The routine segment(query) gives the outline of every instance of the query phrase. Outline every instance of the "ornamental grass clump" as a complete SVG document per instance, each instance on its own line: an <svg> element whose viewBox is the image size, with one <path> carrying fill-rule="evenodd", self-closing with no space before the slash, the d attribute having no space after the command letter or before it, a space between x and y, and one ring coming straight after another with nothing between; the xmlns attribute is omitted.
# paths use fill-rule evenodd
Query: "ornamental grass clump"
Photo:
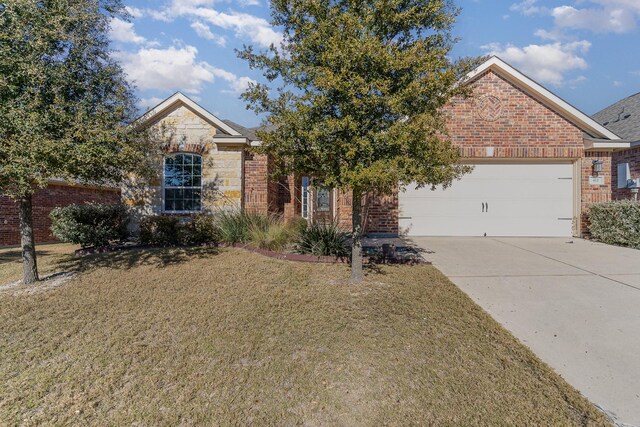
<svg viewBox="0 0 640 427"><path fill-rule="evenodd" d="M624 246L640 249L640 203L628 200L596 204L590 207L588 215L590 224L589 229L593 238L604 243L615 245Z"/></svg>
<svg viewBox="0 0 640 427"><path fill-rule="evenodd" d="M249 232L249 243L258 248L274 251L282 251L288 247L294 240L296 236L296 229L294 224L282 222L278 220L271 223L264 227L250 227Z"/></svg>
<svg viewBox="0 0 640 427"><path fill-rule="evenodd" d="M350 252L348 245L347 234L334 222L314 222L303 229L299 236L296 246L297 251L303 254L309 254L319 256L334 256L339 257L348 256Z"/></svg>

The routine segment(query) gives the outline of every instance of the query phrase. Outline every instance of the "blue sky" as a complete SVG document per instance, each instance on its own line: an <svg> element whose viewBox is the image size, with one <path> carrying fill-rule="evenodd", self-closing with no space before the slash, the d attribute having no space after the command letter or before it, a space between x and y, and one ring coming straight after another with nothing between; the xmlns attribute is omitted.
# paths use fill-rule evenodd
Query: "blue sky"
<svg viewBox="0 0 640 427"><path fill-rule="evenodd" d="M453 57L496 54L586 113L592 114L624 97L640 92L640 0L564 0L556 1L534 0L507 1L495 0L459 0L455 3L462 8L454 33L461 39L453 51ZM234 50L248 43L262 49L280 38L278 29L271 27L268 0L124 0L133 18L129 22L113 20L111 33L113 53L122 63L131 80L137 85L142 111L153 106L179 89L221 118L227 118L247 126L257 126L261 120L248 110L238 96L250 81L260 81L260 71L251 71L245 62L237 58Z"/></svg>

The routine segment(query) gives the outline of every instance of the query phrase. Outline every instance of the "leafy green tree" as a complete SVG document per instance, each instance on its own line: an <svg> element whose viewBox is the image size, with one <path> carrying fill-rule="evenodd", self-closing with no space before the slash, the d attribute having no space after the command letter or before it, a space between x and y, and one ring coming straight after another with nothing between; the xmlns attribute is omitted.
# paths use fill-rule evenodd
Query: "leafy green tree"
<svg viewBox="0 0 640 427"><path fill-rule="evenodd" d="M10 196L19 204L20 230L24 269L24 283L32 283L38 280L32 221L32 196L37 189L45 187L52 178L58 178L96 184L116 184L129 171L142 170L148 143L129 125L136 114L134 94L120 66L110 57L108 33L111 16L127 16L120 0L5 0L0 5L0 193Z"/></svg>
<svg viewBox="0 0 640 427"><path fill-rule="evenodd" d="M469 88L459 82L478 63L478 59L451 60L450 55L455 40L450 32L459 11L450 0L271 0L273 24L283 29L283 43L260 53L248 46L238 54L254 68L263 70L268 83L251 85L242 96L257 113L269 113L266 122L273 131L260 133L263 144L261 150L274 156L282 166L282 173L313 176L314 184L353 191L352 282L362 281L362 195L372 191L388 193L416 182L418 186L448 185L469 169L458 164L459 153L447 137L443 107L455 96L469 96Z"/></svg>

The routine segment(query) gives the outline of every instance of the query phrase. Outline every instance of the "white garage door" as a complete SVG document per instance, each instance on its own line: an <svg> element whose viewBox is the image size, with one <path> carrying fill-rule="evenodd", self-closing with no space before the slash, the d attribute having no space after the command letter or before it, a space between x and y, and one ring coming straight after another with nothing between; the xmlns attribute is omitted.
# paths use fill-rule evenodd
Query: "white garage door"
<svg viewBox="0 0 640 427"><path fill-rule="evenodd" d="M429 188L416 189L410 185L406 191L400 194L400 230L411 236L484 236L536 236L571 236L573 213L573 166L569 164L477 164L472 172L446 189L439 188L433 191Z"/></svg>

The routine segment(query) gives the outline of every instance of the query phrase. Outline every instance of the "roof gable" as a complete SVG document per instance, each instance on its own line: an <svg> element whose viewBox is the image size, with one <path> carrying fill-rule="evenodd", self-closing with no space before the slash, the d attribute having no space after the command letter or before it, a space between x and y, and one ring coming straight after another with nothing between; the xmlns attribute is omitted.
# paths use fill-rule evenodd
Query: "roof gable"
<svg viewBox="0 0 640 427"><path fill-rule="evenodd" d="M180 106L185 106L209 123L213 126L224 132L230 136L242 136L238 131L205 109L185 95L180 92L177 92L146 113L138 119L138 123L148 123L153 121L157 118L162 117L166 114L174 110Z"/></svg>
<svg viewBox="0 0 640 427"><path fill-rule="evenodd" d="M499 75L572 123L585 132L594 137L612 140L620 140L620 137L565 101L560 98L536 82L520 72L496 56L493 56L467 75L466 83L472 82L479 78L486 72L490 70Z"/></svg>

